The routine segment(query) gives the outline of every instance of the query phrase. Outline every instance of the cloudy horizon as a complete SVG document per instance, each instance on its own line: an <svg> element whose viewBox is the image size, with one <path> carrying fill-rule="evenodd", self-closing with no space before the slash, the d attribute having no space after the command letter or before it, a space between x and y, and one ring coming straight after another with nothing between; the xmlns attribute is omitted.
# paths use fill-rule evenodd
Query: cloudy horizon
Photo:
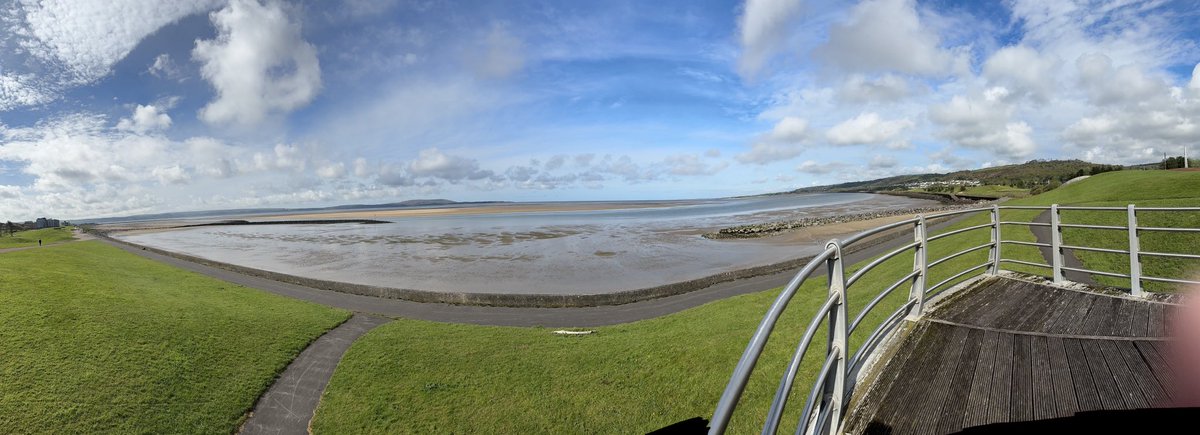
<svg viewBox="0 0 1200 435"><path fill-rule="evenodd" d="M17 0L0 9L0 219L17 221L47 216L69 219L246 207L301 207L428 198L531 201L689 198L746 195L909 173L942 172L1045 159L1082 159L1099 163L1148 163L1200 141L1200 19L1189 3L1156 1L968 2L881 0L854 2L779 0L703 2L472 2L410 1L285 2L275 0L115 1Z"/></svg>

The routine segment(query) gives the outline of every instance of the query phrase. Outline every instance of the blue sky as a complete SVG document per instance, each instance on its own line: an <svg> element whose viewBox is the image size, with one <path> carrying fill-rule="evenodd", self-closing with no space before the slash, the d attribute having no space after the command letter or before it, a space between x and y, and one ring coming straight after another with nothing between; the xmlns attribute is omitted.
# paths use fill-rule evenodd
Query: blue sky
<svg viewBox="0 0 1200 435"><path fill-rule="evenodd" d="M235 207L332 205L437 197L461 200L577 200L711 197L760 193L916 172L941 172L1048 158L1079 158L1106 163L1148 163L1200 140L1200 88L1197 14L1188 2L1135 1L989 2L874 0L855 2L764 0L737 2L402 1L286 2L272 0L92 1L11 1L0 12L0 218L22 220L42 215L74 218Z"/></svg>

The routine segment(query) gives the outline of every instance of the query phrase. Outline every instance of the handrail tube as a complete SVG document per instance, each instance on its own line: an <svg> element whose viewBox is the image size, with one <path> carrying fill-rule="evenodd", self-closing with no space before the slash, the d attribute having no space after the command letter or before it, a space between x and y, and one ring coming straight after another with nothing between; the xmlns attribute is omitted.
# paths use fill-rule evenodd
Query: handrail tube
<svg viewBox="0 0 1200 435"><path fill-rule="evenodd" d="M818 326L828 315L829 310L838 299L835 294L829 298L810 322L781 380L770 408L763 430L763 434L774 434L787 401L787 397L803 357L814 336Z"/></svg>
<svg viewBox="0 0 1200 435"><path fill-rule="evenodd" d="M1099 271L1087 269L1070 267L1066 266L1062 266L1063 270L1073 271L1083 273L1087 273L1113 277L1120 278L1131 278L1131 276L1127 274L1123 274L1108 272Z"/></svg>
<svg viewBox="0 0 1200 435"><path fill-rule="evenodd" d="M815 430L812 432L815 434L821 433L823 428L829 423L829 420L833 414L832 412L822 412L818 414L817 419ZM795 435L804 435L804 425L798 424Z"/></svg>
<svg viewBox="0 0 1200 435"><path fill-rule="evenodd" d="M1176 232L1200 232L1200 228L1191 228L1169 227L1142 227L1138 226L1136 230L1143 231L1153 231Z"/></svg>
<svg viewBox="0 0 1200 435"><path fill-rule="evenodd" d="M990 263L985 263L965 270L940 282L936 285L930 288L925 292L928 294L935 292L938 288L948 283L953 280L963 276L969 273L986 267L990 265Z"/></svg>
<svg viewBox="0 0 1200 435"><path fill-rule="evenodd" d="M1031 266L1039 267L1050 268L1051 266L1047 264L1043 264L1025 261L1012 259L1001 259L1000 262L1007 262L1026 265Z"/></svg>
<svg viewBox="0 0 1200 435"><path fill-rule="evenodd" d="M851 359L851 368L847 371L853 371L857 369L861 361L864 356L864 352L869 346L873 346L873 341L879 338L888 324L897 320L899 315L903 314L918 301L910 300L902 305L886 319L878 325L863 343L855 354Z"/></svg>
<svg viewBox="0 0 1200 435"><path fill-rule="evenodd" d="M1047 227L1051 225L1048 223L1031 222L1009 221L1001 221L1000 224L1003 225L1015 225L1038 226L1043 226Z"/></svg>
<svg viewBox="0 0 1200 435"><path fill-rule="evenodd" d="M889 294L905 282L910 280L920 273L918 271L914 271L909 274L901 278L878 295L860 311L858 315L848 328L848 334L852 333L856 328L860 322L864 319L866 314L871 310Z"/></svg>
<svg viewBox="0 0 1200 435"><path fill-rule="evenodd" d="M1013 240L1002 240L1001 243L1004 243L1020 245L1040 247L1046 247L1048 248L1052 246L1046 243L1034 242L1029 242Z"/></svg>
<svg viewBox="0 0 1200 435"><path fill-rule="evenodd" d="M820 371L818 376L808 397L800 420L800 425L806 425L810 417L812 409L815 404L818 391L820 391L826 382L829 373L837 356L835 352L830 353Z"/></svg>
<svg viewBox="0 0 1200 435"><path fill-rule="evenodd" d="M1140 278L1144 280L1163 282L1169 283L1188 284L1200 284L1200 281L1196 281L1179 279L1166 278L1147 276L1144 275Z"/></svg>
<svg viewBox="0 0 1200 435"><path fill-rule="evenodd" d="M1015 209L1022 210L1020 209L1031 210L1046 210L1051 207L1045 206L1021 206L1005 205L1001 205L1000 208L1003 209Z"/></svg>
<svg viewBox="0 0 1200 435"><path fill-rule="evenodd" d="M1111 230L1119 230L1123 231L1128 230L1126 226L1097 225L1081 224L1070 224L1060 223L1059 225L1060 227L1069 228L1098 229Z"/></svg>
<svg viewBox="0 0 1200 435"><path fill-rule="evenodd" d="M1060 246L1063 249L1080 250L1086 251L1099 252L1121 254L1129 254L1131 251L1125 250L1104 248L1084 247L1086 246L1067 245L1065 244Z"/></svg>
<svg viewBox="0 0 1200 435"><path fill-rule="evenodd" d="M1145 256L1145 255L1167 257L1177 258L1194 259L1200 259L1200 255L1190 254L1172 253L1158 252L1140 251L1139 254Z"/></svg>
<svg viewBox="0 0 1200 435"><path fill-rule="evenodd" d="M1126 207L1095 206L1059 206L1058 209L1063 210L1079 210L1102 211L1125 211Z"/></svg>
<svg viewBox="0 0 1200 435"><path fill-rule="evenodd" d="M924 216L926 220L931 219L949 216L968 213L987 211L987 209L981 208L975 208L973 209L967 209L951 211L933 214L926 215Z"/></svg>
<svg viewBox="0 0 1200 435"><path fill-rule="evenodd" d="M784 290L775 300L753 335L751 340L735 368L730 381L722 395L714 412L711 424L710 434L722 434L727 426L737 402L743 391L751 373L764 346L778 319L803 281L831 256L836 250L828 247L825 251L815 257L792 279Z"/></svg>
<svg viewBox="0 0 1200 435"><path fill-rule="evenodd" d="M918 245L920 242L914 242L898 248L897 249L877 258L865 266L857 270L846 282L846 287L848 288L868 271L879 265L881 263L889 259Z"/></svg>
<svg viewBox="0 0 1200 435"><path fill-rule="evenodd" d="M967 231L991 227L993 225L991 223L987 223L963 228L956 230L938 234L928 237L927 241L932 241L941 238L965 232Z"/></svg>
<svg viewBox="0 0 1200 435"><path fill-rule="evenodd" d="M905 225L915 223L919 218L911 218L906 220L895 222L878 227L862 231L841 241L841 246L844 248L866 237L885 231Z"/></svg>
<svg viewBox="0 0 1200 435"><path fill-rule="evenodd" d="M949 260L966 254L972 252L977 251L981 249L993 247L991 242L985 244L966 249L947 256L932 262L928 264L928 267L932 267Z"/></svg>
<svg viewBox="0 0 1200 435"><path fill-rule="evenodd" d="M1167 211L1192 211L1190 212L1200 211L1200 207L1137 207L1137 211L1154 211L1158 212Z"/></svg>

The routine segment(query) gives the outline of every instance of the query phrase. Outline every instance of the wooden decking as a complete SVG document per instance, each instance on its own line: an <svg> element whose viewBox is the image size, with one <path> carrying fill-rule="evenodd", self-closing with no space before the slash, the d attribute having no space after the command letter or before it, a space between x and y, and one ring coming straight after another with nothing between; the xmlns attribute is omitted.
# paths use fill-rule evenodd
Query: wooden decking
<svg viewBox="0 0 1200 435"><path fill-rule="evenodd" d="M845 429L850 433L952 433L965 428L992 423L1026 421L1071 416L1080 411L1133 409L1160 406L1170 402L1173 371L1166 355L1165 320L1169 305L1056 288L1007 278L988 278L942 302L912 329L891 359L877 368L879 375L874 384L860 386L866 392L851 412Z"/></svg>

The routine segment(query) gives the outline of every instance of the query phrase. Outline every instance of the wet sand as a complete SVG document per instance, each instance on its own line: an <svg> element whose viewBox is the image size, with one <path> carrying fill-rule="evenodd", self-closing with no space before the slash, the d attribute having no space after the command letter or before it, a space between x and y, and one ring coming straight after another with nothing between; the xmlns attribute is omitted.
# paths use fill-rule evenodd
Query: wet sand
<svg viewBox="0 0 1200 435"><path fill-rule="evenodd" d="M678 202L654 202L624 203L603 202L599 203L576 203L508 204L472 205L454 207L366 210L336 211L262 216L257 218L266 220L275 219L297 220L302 219L377 219L412 217L450 216L547 212L570 212L616 210L670 207L681 203Z"/></svg>

